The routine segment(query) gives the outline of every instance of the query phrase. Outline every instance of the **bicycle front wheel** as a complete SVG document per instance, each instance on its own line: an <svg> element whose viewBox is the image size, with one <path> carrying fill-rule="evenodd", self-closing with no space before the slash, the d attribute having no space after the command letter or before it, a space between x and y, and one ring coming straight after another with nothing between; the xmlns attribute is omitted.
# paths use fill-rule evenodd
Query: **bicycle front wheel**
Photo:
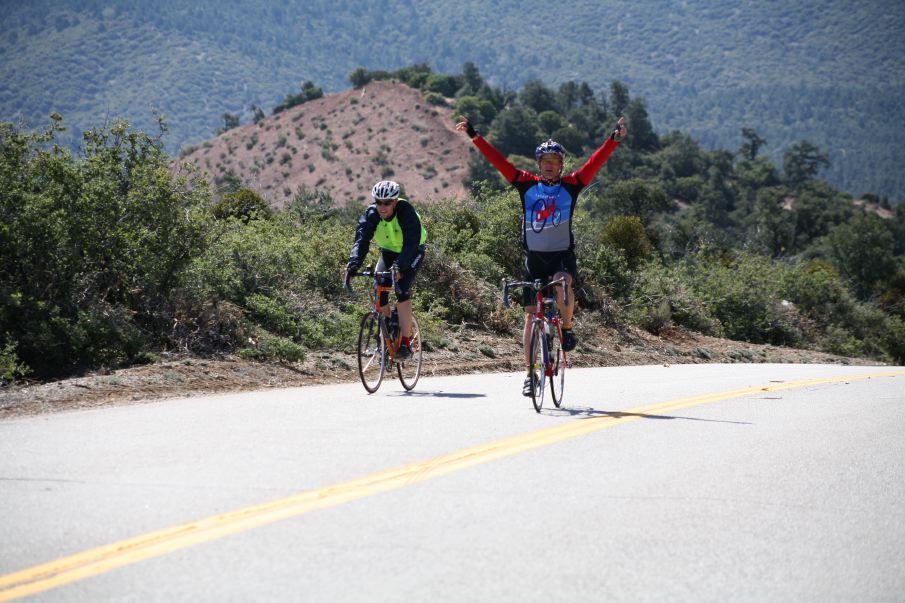
<svg viewBox="0 0 905 603"><path fill-rule="evenodd" d="M567 365L565 352L562 348L561 335L561 331L558 327L553 336L548 339L550 344L548 350L551 368L549 379L551 395L554 405L558 408L562 406L565 372Z"/></svg>
<svg viewBox="0 0 905 603"><path fill-rule="evenodd" d="M538 322L535 322L532 331L530 340L528 373L531 379L531 396L535 411L540 413L543 403L545 385L544 364L544 349L546 345L543 330Z"/></svg>
<svg viewBox="0 0 905 603"><path fill-rule="evenodd" d="M405 390L409 391L414 388L420 376L422 357L422 342L419 324L414 316L412 318L412 333L410 345L412 354L410 357L402 361L397 361L397 369L399 378Z"/></svg>
<svg viewBox="0 0 905 603"><path fill-rule="evenodd" d="M372 311L362 317L358 338L358 365L360 378L365 389L370 393L376 392L380 385L384 376L387 353L384 337L382 335L378 315Z"/></svg>

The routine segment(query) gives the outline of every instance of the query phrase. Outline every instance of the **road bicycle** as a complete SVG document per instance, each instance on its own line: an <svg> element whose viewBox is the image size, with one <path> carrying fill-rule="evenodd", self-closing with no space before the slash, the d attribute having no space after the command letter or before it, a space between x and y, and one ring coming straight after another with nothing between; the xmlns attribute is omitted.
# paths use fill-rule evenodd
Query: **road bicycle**
<svg viewBox="0 0 905 603"><path fill-rule="evenodd" d="M395 365L400 382L406 391L413 390L420 376L422 360L422 342L419 324L413 314L411 327L412 333L410 341L411 356L405 359L397 359L396 355L401 342L401 332L396 308L390 308L389 293L395 289L396 270L382 272L370 271L351 273L345 284L346 290L354 296L354 292L349 281L352 277L367 277L373 279L373 286L368 290L372 307L361 318L357 342L357 358L360 379L365 389L370 393L376 392L382 383L387 368Z"/></svg>
<svg viewBox="0 0 905 603"><path fill-rule="evenodd" d="M565 277L550 281L523 281L503 282L503 306L509 308L509 289L514 288L526 288L535 293L536 306L533 313L528 358L528 375L531 379L530 390L534 410L539 413L543 405L546 381L549 380L551 397L556 408L561 407L565 380L565 372L568 365L567 355L562 346L562 334L561 319L555 297L555 287L562 287L564 294L564 303L568 303L568 294L565 284Z"/></svg>

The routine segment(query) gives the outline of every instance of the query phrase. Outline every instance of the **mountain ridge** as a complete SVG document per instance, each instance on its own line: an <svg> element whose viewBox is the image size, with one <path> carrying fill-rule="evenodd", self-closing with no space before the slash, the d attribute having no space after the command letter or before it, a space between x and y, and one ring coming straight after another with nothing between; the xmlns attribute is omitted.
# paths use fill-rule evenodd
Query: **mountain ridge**
<svg viewBox="0 0 905 603"><path fill-rule="evenodd" d="M463 0L454 6L420 0L347 0L339 2L287 0L279 5L253 0L197 0L189 6L175 0L151 0L139 3L73 0L64 4L38 0L10 5L0 27L0 113L4 119L42 123L52 110L62 113L74 136L110 117L124 117L139 127L154 126L149 105L165 113L169 126L168 149L204 140L220 125L223 112L247 116L250 104L269 108L301 81L310 80L332 93L347 88L346 76L357 67L389 70L426 61L438 72L453 73L466 62L474 62L491 85L515 90L534 77L554 87L567 80L586 81L599 92L616 79L647 100L652 124L661 133L676 129L690 133L709 149L736 149L741 127L754 127L766 141L764 150L777 165L786 147L806 138L828 153L831 163L825 175L831 184L856 195L868 191L905 199L905 151L899 143L905 131L905 4L888 2L854 5L840 0L782 5L731 1L664 3L578 0L551 10L540 0L483 2Z"/></svg>

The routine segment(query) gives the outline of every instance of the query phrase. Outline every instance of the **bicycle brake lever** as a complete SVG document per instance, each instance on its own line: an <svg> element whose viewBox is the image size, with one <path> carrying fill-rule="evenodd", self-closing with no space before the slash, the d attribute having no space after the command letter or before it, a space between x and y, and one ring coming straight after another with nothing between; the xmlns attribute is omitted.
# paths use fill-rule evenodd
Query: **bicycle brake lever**
<svg viewBox="0 0 905 603"><path fill-rule="evenodd" d="M510 307L509 294L509 286L505 279L503 281L503 286L502 303L503 307L508 309Z"/></svg>
<svg viewBox="0 0 905 603"><path fill-rule="evenodd" d="M399 280L396 278L399 273L398 268L392 268L390 272L391 272L391 278L394 292L397 296L401 294L401 290L399 284Z"/></svg>
<svg viewBox="0 0 905 603"><path fill-rule="evenodd" d="M351 278L359 274L360 273L346 273L344 280L344 288L349 295L353 298L355 298L356 294L351 285Z"/></svg>

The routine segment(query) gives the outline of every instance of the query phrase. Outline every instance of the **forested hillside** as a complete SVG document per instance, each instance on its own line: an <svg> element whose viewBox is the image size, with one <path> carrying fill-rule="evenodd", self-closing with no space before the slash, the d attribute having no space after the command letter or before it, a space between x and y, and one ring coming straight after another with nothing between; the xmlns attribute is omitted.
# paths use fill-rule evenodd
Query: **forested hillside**
<svg viewBox="0 0 905 603"><path fill-rule="evenodd" d="M282 169L304 171L302 142L332 153L330 109L316 121L304 121L309 104L346 112L365 127L395 129L398 147L472 149L465 135L436 144L439 138L422 136L418 106L441 104L445 115L463 114L514 163L531 169L535 142L553 135L570 149L566 169L577 168L624 114L630 132L579 199L573 230L579 267L577 331L583 359L607 357L595 333L644 329L653 335L678 330L758 344L794 347L902 364L905 360L905 202L892 205L873 194L854 198L819 178L828 160L820 147L804 139L784 149L778 165L763 154L764 140L754 128L743 128L733 149L706 150L692 135L678 131L659 133L651 124L644 101L617 80L599 92L585 82L567 81L553 89L534 79L513 92L489 85L473 64L454 76L417 65L390 72L357 69L349 76L356 90L322 98L313 84L285 97L269 118L259 111L252 126L237 126L232 118L215 161L227 161L230 147L248 149L250 165L268 165L288 157ZM31 131L0 121L0 383L29 375L47 379L95 368L154 362L167 352L206 356L226 354L293 365L307 356L350 349L362 307L345 294L339 277L346 263L361 202L341 203L324 188L299 186L278 204L255 182L232 175L209 184L190 164L175 169L157 130L141 132L118 120L89 131L77 153L55 144L65 122L56 114L43 130ZM471 150L465 198L416 203L430 237L413 298L427 348L457 350L476 330L489 337L519 338L521 311L503 309L498 299L500 278L522 274L519 197L478 154ZM368 184L385 168L351 143L347 177ZM394 92L402 114L390 118L380 103L359 100L368 88L399 89L402 81L410 90ZM752 351L731 357L737 362L765 361ZM702 348L689 361L711 356Z"/></svg>
<svg viewBox="0 0 905 603"><path fill-rule="evenodd" d="M144 128L153 125L152 106L166 114L170 130L165 142L169 151L210 138L228 112L250 122L256 106L268 112L307 80L331 93L348 88L347 76L356 68L392 70L415 63L428 63L438 72L454 73L472 61L492 85L513 91L535 78L554 88L567 81L585 81L598 91L618 79L645 100L655 130L688 132L707 149L735 148L741 127L754 128L764 140L763 152L778 164L785 149L805 138L827 152L827 181L853 194L872 192L900 200L905 193L905 50L905 4L898 2L842 2L757 3L722 0L685 2L582 0L553 6L537 0L439 3L422 0L290 0L277 4L255 0L197 0L191 4L175 1L38 0L4 4L0 35L0 118L40 125L54 109L64 115L72 130L63 139L121 115Z"/></svg>

